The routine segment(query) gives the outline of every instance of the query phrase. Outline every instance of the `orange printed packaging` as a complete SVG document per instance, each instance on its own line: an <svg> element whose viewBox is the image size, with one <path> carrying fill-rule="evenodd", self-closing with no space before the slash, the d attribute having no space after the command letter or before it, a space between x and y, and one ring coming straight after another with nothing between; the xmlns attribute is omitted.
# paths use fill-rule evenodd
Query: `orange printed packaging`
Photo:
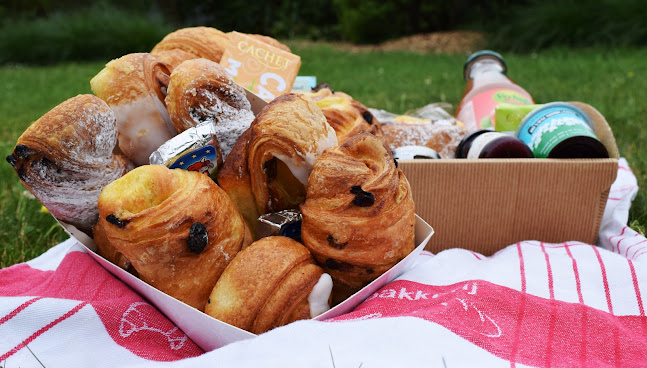
<svg viewBox="0 0 647 368"><path fill-rule="evenodd" d="M228 36L233 46L226 48L220 63L238 84L246 88L266 101L270 101L282 94L290 92L299 70L301 63L300 57L270 45L259 40L238 32L229 32Z"/></svg>

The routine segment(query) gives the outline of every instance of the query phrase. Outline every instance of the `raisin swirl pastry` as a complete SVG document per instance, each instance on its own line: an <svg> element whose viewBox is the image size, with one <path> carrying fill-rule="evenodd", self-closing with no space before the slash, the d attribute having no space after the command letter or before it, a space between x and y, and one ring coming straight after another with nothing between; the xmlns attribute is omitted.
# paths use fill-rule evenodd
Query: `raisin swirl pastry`
<svg viewBox="0 0 647 368"><path fill-rule="evenodd" d="M115 113L119 135L118 141L119 147L124 154L131 159L136 166L148 164L150 154L162 144L177 134L172 125L164 103L170 72L168 67L149 53L133 53L111 61L90 81L92 90L94 94L108 103Z"/></svg>
<svg viewBox="0 0 647 368"><path fill-rule="evenodd" d="M339 302L363 287L393 266L411 252L415 247L415 211L410 186L402 171L397 168L389 150L372 134L364 132L348 139L340 146L328 149L318 158L310 177L306 200L301 209L303 219L301 233L303 243L334 280L334 303Z"/></svg>
<svg viewBox="0 0 647 368"><path fill-rule="evenodd" d="M249 128L239 139L218 173L217 182L230 196L254 233L258 216L268 213L288 209L295 209L304 201L309 175L318 156L327 148L337 144L337 139L334 131L327 122L321 111L312 100L297 94L289 93L278 97L263 108Z"/></svg>
<svg viewBox="0 0 647 368"><path fill-rule="evenodd" d="M98 218L97 200L103 187L132 169L132 163L123 155L113 153L117 143L117 132L115 116L109 106L102 100L92 95L86 94L70 98L52 109L32 124L18 139L12 154L7 157L7 161L13 166L24 186L58 219L71 224L89 235Z"/></svg>
<svg viewBox="0 0 647 368"><path fill-rule="evenodd" d="M242 86L235 83L222 66L215 62L201 58L184 61L172 72L165 101L171 120L176 131L180 133L199 124L207 122L215 125L215 133L225 158L229 153L239 136L246 130L254 119L250 103L246 97L246 93Z"/></svg>
<svg viewBox="0 0 647 368"><path fill-rule="evenodd" d="M343 143L347 139L361 132L366 131L371 133L382 140L382 142L386 144L381 128L381 124L363 104L355 100L348 94L341 92L335 92L326 85L310 92L305 92L304 95L312 99L322 111L328 122L336 132L339 143Z"/></svg>
<svg viewBox="0 0 647 368"><path fill-rule="evenodd" d="M308 250L301 244L290 238L279 236L273 236L258 240L237 254L225 270L213 289L204 312L215 318L253 333L259 334L297 320L313 318L329 309L332 281L314 261Z"/></svg>
<svg viewBox="0 0 647 368"><path fill-rule="evenodd" d="M227 195L207 175L179 169L169 169L161 165L145 165L137 168L105 187L98 199L100 218L98 225L103 227L103 232L109 244L108 252L112 246L119 254L109 253L117 259L123 256L143 281L199 310L203 311L209 295L221 273L239 250L251 243L251 235L239 213Z"/></svg>
<svg viewBox="0 0 647 368"><path fill-rule="evenodd" d="M165 50L179 49L192 54L200 58L205 58L219 63L226 47L231 47L231 43L226 34L217 29L210 27L200 27L193 27L183 28L170 33L163 38L151 51L152 55Z"/></svg>

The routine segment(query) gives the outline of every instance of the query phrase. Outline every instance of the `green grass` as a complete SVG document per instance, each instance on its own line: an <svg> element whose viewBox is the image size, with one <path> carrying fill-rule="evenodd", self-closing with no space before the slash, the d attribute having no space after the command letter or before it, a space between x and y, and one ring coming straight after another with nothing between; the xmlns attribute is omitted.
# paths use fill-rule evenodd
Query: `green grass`
<svg viewBox="0 0 647 368"><path fill-rule="evenodd" d="M530 92L538 103L577 100L591 104L604 114L613 129L622 156L627 158L642 188L647 182L646 118L647 113L647 49L620 49L612 50L595 48L582 50L552 49L535 54L504 54L509 67L509 75ZM367 106L380 108L399 113L434 102L448 102L455 106L463 92L462 67L466 55L425 55L395 52L371 52L351 53L339 51L327 46L295 46L292 50L303 58L300 75L316 75L319 81L329 83L334 89L347 92ZM5 156L10 153L17 138L30 123L59 103L80 93L90 93L89 79L103 67L102 63L66 64L49 67L0 67L0 74L4 86L0 91L0 117L3 128L0 140L0 151ZM23 195L24 189L10 166L0 162L0 268L31 259L67 237L48 214L40 213L40 203ZM629 222L634 229L642 232L647 224L647 196L642 189L632 205Z"/></svg>

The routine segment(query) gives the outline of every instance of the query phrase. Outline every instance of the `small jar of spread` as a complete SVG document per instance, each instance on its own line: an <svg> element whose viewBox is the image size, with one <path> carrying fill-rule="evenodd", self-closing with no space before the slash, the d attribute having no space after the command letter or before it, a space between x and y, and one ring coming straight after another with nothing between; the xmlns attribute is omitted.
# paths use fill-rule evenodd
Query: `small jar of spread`
<svg viewBox="0 0 647 368"><path fill-rule="evenodd" d="M392 151L393 156L395 160L402 159L441 159L440 155L434 150L428 147L424 146L413 145L411 146L404 146L396 148Z"/></svg>
<svg viewBox="0 0 647 368"><path fill-rule="evenodd" d="M469 159L486 158L534 158L533 153L527 145L513 135L497 132L487 129L473 131L465 136L459 144L456 150L456 158L465 158Z"/></svg>
<svg viewBox="0 0 647 368"><path fill-rule="evenodd" d="M553 102L541 106L533 110L524 117L519 126L516 136L528 145L536 157L541 158L608 158L609 154L606 148L598 139L593 130L590 116L581 109L572 104L564 102Z"/></svg>

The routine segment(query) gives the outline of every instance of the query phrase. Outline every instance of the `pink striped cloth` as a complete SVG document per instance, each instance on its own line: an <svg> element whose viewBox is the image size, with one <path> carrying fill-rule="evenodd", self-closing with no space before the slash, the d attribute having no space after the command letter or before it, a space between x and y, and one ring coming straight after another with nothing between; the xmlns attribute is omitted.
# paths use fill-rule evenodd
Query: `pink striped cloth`
<svg viewBox="0 0 647 368"><path fill-rule="evenodd" d="M416 266L372 295L352 312L324 322L300 321L205 354L181 331L153 307L98 265L72 239L60 244L35 260L0 270L0 367L154 366L187 367L211 366L228 367L467 367L647 367L647 319L645 312L647 289L647 239L626 226L630 205L638 190L636 180L625 160L621 158L617 181L613 184L605 212L597 246L575 242L552 244L532 240L510 245L489 258L468 250L452 249L434 255L425 251L418 259Z"/></svg>

